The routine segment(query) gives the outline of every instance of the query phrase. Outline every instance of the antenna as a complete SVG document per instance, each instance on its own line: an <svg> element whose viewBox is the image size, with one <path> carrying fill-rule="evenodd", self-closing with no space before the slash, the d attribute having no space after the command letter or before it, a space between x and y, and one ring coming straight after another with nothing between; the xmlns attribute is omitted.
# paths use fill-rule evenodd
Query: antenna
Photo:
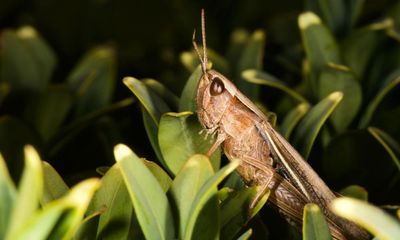
<svg viewBox="0 0 400 240"><path fill-rule="evenodd" d="M205 74L207 70L208 61L207 54L206 42L205 23L205 12L203 8L201 11L201 24L202 36L203 52L203 56L201 56L201 55L195 40L195 35L196 31L194 29L192 40L193 46L200 60L203 73Z"/></svg>

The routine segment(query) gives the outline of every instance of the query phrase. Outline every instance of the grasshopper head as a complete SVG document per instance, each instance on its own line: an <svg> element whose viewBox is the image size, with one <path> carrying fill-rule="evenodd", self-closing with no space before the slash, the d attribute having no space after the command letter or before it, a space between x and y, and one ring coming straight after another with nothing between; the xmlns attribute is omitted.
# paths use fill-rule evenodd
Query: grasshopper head
<svg viewBox="0 0 400 240"><path fill-rule="evenodd" d="M201 13L202 27L203 57L202 57L195 41L195 32L193 35L193 45L199 57L203 73L198 86L196 99L197 105L197 111L200 123L202 124L203 128L210 130L210 132L214 132L218 127L220 121L226 110L229 106L237 91L237 88L225 77L220 73L214 70L207 70L208 61L206 43L204 9Z"/></svg>

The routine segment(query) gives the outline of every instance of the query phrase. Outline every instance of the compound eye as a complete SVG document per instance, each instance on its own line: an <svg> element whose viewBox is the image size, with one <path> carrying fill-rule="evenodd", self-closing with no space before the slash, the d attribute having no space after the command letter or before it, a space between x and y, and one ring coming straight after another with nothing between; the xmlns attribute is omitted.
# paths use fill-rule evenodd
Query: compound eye
<svg viewBox="0 0 400 240"><path fill-rule="evenodd" d="M224 84L220 78L216 77L212 80L212 82L210 88L210 93L212 96L216 96L221 94L225 89Z"/></svg>

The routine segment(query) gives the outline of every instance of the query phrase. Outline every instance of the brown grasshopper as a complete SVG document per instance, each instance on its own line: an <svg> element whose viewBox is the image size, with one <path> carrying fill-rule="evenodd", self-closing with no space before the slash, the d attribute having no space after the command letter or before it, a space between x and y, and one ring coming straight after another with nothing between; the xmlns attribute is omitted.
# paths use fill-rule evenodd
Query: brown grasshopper
<svg viewBox="0 0 400 240"><path fill-rule="evenodd" d="M199 56L203 73L201 77L197 91L197 113L201 124L208 134L217 134L216 141L207 153L209 157L221 144L228 158L241 159L241 163L237 170L247 185L254 185L261 186L261 190L257 194L255 202L261 198L267 190L272 191L269 200L290 223L301 228L303 209L306 203L315 203L320 207L326 217L332 236L336 239L368 239L369 234L354 224L335 215L329 210L328 205L336 196L317 174L292 146L271 126L266 117L252 102L237 89L235 85L220 73L214 70L207 69L208 61L206 43L204 10L202 10L202 31L203 55L202 57L195 41L195 32L193 36L193 46ZM279 167L285 174L280 175Z"/></svg>

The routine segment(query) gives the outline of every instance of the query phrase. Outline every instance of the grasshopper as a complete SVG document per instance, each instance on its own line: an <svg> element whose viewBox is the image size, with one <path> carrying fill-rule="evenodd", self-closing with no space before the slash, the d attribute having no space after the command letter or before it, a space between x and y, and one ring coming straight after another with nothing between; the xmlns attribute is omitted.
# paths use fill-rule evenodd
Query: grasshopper
<svg viewBox="0 0 400 240"><path fill-rule="evenodd" d="M195 31L192 39L194 48L198 55L201 63L202 73L198 86L196 100L198 117L200 122L207 134L216 134L216 140L207 153L208 157L221 145L227 158L241 159L241 163L237 170L246 184L262 186L256 196L255 201L260 200L267 190L272 191L269 200L290 223L301 228L303 209L306 203L315 203L320 207L326 217L332 236L336 239L369 239L369 234L354 224L335 215L329 210L328 206L336 196L305 160L300 155L271 125L265 115L222 74L214 70L207 69L208 63L206 41L204 9L201 15L202 28L203 56L200 52L195 40Z"/></svg>

